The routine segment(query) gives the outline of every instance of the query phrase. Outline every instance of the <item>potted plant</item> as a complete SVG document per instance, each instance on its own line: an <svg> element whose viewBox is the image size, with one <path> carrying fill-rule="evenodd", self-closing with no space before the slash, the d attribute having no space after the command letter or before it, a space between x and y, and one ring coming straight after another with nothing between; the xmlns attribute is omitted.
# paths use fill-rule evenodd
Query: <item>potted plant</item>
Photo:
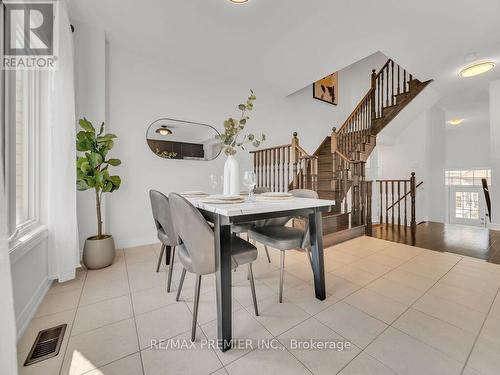
<svg viewBox="0 0 500 375"><path fill-rule="evenodd" d="M254 103L256 99L255 93L251 90L251 92L245 104L239 104L238 108L241 112L239 120L231 117L224 122L224 131L221 135L217 136L223 145L224 151L227 157L224 168L224 194L236 195L240 195L239 182L239 168L238 163L234 156L240 147L243 151L245 143L250 143L255 147L259 147L261 143L266 139L264 134L257 138L254 134L245 134L242 139L239 139L240 134L244 129L247 123L250 118L247 114L248 111L252 111Z"/></svg>
<svg viewBox="0 0 500 375"><path fill-rule="evenodd" d="M107 154L113 147L116 135L112 134L104 134L104 123L102 123L98 134L90 121L85 118L79 120L79 124L82 130L77 133L76 146L77 151L85 154L82 156L78 156L76 164L77 172L77 190L82 191L90 189L94 189L96 202L97 226L97 235L87 238L85 242L83 254L83 261L87 268L92 269L98 269L106 267L112 264L115 256L115 247L113 237L110 235L102 233L102 222L101 205L103 193L110 193L120 188L121 180L119 176L111 176L109 172L109 166L117 166L121 164L120 159L107 158Z"/></svg>

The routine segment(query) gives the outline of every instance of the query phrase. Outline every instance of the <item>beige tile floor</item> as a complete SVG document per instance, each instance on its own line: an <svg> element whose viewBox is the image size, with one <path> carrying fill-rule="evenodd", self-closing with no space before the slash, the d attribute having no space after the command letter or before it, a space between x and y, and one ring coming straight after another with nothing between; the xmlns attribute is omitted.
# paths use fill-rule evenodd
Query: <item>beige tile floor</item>
<svg viewBox="0 0 500 375"><path fill-rule="evenodd" d="M472 374L481 375L500 374L500 266L452 254L435 252L367 237L362 237L325 250L325 260L328 298L322 302L313 298L312 275L305 253L297 251L287 252L284 304L277 303L279 251L271 250L272 264L268 264L262 249L254 268L260 315L255 318L245 268L233 272L233 322L235 338L277 339L278 350L234 349L225 353L201 347L201 339L216 337L216 321L214 276L203 278L196 347L190 350L153 350L150 339L188 338L191 324L194 277L187 275L181 302L175 302L175 285L180 273L180 265L175 263L173 292L167 295L165 265L158 274L154 271L160 245L149 245L119 251L115 263L106 269L95 271L80 270L75 280L62 284L54 284L45 298L25 334L18 344L19 374L157 375L168 374L340 374L345 375L382 374L419 375ZM60 355L29 367L22 366L37 332L41 329L63 323L68 325ZM292 338L303 339L347 341L353 344L350 350L338 351L306 350L291 347Z"/></svg>

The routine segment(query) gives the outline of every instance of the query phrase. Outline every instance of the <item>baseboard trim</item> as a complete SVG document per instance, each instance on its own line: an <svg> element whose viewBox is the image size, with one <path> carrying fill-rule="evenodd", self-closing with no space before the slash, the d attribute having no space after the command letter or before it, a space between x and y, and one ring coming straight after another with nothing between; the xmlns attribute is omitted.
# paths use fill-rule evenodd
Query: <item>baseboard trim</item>
<svg viewBox="0 0 500 375"><path fill-rule="evenodd" d="M500 231L500 224L498 224L490 223L488 226L489 229L496 230Z"/></svg>
<svg viewBox="0 0 500 375"><path fill-rule="evenodd" d="M17 342L22 336L26 330L29 324L33 318L38 308L49 289L53 281L47 278L40 285L30 299L28 303L19 315L16 320L17 334L16 332L17 339L16 337Z"/></svg>
<svg viewBox="0 0 500 375"><path fill-rule="evenodd" d="M159 243L159 240L155 237L144 237L140 238L131 238L123 239L115 238L115 245L117 249L121 249L139 246L157 243Z"/></svg>

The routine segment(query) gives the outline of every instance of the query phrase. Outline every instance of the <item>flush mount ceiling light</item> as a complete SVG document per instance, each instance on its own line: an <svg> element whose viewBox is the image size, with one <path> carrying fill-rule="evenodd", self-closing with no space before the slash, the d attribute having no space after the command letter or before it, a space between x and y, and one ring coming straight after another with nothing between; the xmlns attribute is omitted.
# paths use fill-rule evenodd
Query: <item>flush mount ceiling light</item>
<svg viewBox="0 0 500 375"><path fill-rule="evenodd" d="M448 121L448 123L452 125L457 125L461 124L464 120L463 118L455 118Z"/></svg>
<svg viewBox="0 0 500 375"><path fill-rule="evenodd" d="M489 71L495 67L495 63L491 61L484 61L482 62L476 62L466 66L459 73L461 77L471 77L485 73Z"/></svg>
<svg viewBox="0 0 500 375"><path fill-rule="evenodd" d="M170 135L172 134L172 132L167 126L163 125L160 128L156 129L156 131L155 132L163 136Z"/></svg>
<svg viewBox="0 0 500 375"><path fill-rule="evenodd" d="M233 3L240 4L248 2L248 0L228 0Z"/></svg>

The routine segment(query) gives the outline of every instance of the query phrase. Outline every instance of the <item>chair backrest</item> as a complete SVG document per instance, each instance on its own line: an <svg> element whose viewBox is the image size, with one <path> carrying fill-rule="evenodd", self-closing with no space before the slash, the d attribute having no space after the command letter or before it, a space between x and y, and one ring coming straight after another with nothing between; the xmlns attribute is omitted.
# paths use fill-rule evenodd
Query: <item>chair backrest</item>
<svg viewBox="0 0 500 375"><path fill-rule="evenodd" d="M153 216L157 230L162 231L166 234L170 242L170 246L175 246L179 244L179 239L174 227L173 221L170 208L169 201L168 197L162 193L158 191L154 190L150 190L149 194L152 208Z"/></svg>
<svg viewBox="0 0 500 375"><path fill-rule="evenodd" d="M168 196L176 230L184 245L191 259L192 264L192 268L196 274L202 275L216 272L215 270L214 232L200 212L187 200L183 197L176 193L172 193Z"/></svg>
<svg viewBox="0 0 500 375"><path fill-rule="evenodd" d="M318 193L316 191L307 189L295 189L288 192L294 195L292 196L303 198L318 199L319 197Z"/></svg>
<svg viewBox="0 0 500 375"><path fill-rule="evenodd" d="M254 193L256 194L260 194L272 191L267 187L255 187L254 189Z"/></svg>

